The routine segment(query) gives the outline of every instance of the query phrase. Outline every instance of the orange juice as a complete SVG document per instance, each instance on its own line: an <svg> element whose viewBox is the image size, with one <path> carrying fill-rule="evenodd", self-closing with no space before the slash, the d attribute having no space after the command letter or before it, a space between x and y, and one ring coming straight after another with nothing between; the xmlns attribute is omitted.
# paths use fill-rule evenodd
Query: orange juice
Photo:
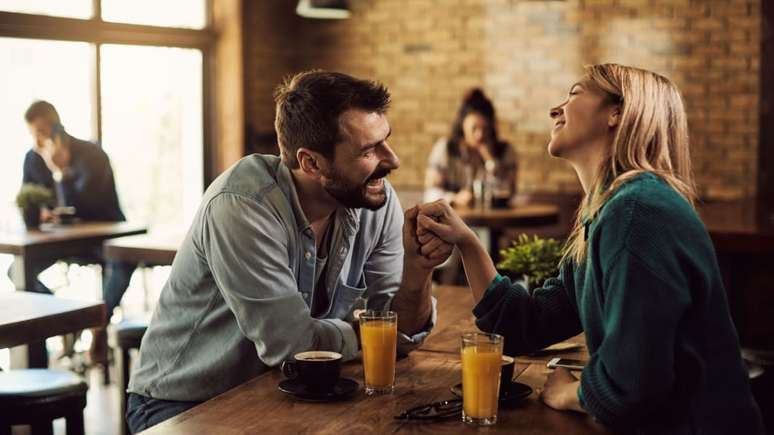
<svg viewBox="0 0 774 435"><path fill-rule="evenodd" d="M478 346L462 347L463 407L466 416L478 419L489 418L496 416L497 412L502 355L502 350L495 345L478 344Z"/></svg>
<svg viewBox="0 0 774 435"><path fill-rule="evenodd" d="M371 320L360 324L360 332L366 387L377 390L391 390L395 379L395 369L397 334L397 322L393 320Z"/></svg>

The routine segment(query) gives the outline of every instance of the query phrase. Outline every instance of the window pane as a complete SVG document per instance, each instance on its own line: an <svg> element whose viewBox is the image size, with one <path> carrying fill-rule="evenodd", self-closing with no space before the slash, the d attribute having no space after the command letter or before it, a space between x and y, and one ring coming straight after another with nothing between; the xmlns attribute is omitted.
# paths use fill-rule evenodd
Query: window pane
<svg viewBox="0 0 774 435"><path fill-rule="evenodd" d="M93 16L92 6L92 0L0 0L0 10L11 12L15 12L56 16L87 19Z"/></svg>
<svg viewBox="0 0 774 435"><path fill-rule="evenodd" d="M129 219L144 221L153 226L187 226L197 207L203 191L202 74L202 56L200 50L190 49L117 45L103 45L101 51L103 147L110 156L123 209Z"/></svg>
<svg viewBox="0 0 774 435"><path fill-rule="evenodd" d="M165 0L161 1L155 0L102 0L102 19L106 21L125 23L200 29L206 27L206 0Z"/></svg>
<svg viewBox="0 0 774 435"><path fill-rule="evenodd" d="M92 136L92 75L90 70L95 49L89 43L0 38L0 58L4 66L0 69L0 128L3 134L2 155L0 162L0 216L12 218L17 214L13 202L21 183L24 155L32 146L33 140L28 131L24 117L25 111L32 102L39 99L47 100L56 107L65 128L72 136L89 140Z"/></svg>

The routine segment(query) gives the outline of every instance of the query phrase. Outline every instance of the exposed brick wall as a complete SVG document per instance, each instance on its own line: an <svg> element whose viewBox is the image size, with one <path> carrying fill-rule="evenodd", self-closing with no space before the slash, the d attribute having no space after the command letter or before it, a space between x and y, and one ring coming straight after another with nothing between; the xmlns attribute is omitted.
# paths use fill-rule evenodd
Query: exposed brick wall
<svg viewBox="0 0 774 435"><path fill-rule="evenodd" d="M283 74L312 67L331 69L380 80L391 89L395 101L389 117L394 130L392 143L402 160L402 168L393 175L393 184L405 188L421 188L427 156L435 139L447 133L462 94L471 86L481 86L494 99L502 137L515 145L521 160L520 187L523 191L571 191L579 189L574 172L564 162L549 158L545 150L550 128L548 108L560 102L586 63L617 62L650 69L671 77L683 91L688 108L695 170L702 195L714 198L731 198L754 195L758 138L758 103L761 23L760 0L578 0L556 1L496 0L351 0L352 19L340 21L309 20L293 17L294 1L260 0L245 3L247 120L260 130L271 129L272 112L270 91Z"/></svg>

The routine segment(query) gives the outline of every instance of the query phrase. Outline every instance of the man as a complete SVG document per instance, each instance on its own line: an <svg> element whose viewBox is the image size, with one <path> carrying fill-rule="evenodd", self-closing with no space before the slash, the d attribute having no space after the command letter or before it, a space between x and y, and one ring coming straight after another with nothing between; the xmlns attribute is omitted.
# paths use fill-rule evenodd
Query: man
<svg viewBox="0 0 774 435"><path fill-rule="evenodd" d="M276 90L276 129L282 157L253 154L244 158L215 180L205 194L193 224L175 260L140 351L140 357L130 380L127 419L132 432L143 430L242 383L302 351L317 349L341 352L346 360L355 357L358 351L357 327L351 311L363 297L369 309L389 309L398 312L399 352L404 353L420 344L433 325L435 311L430 293L430 278L433 268L447 258L452 248L438 240L422 257L416 235L416 208L406 211L405 222L396 194L384 177L399 166L399 161L387 142L391 130L385 114L391 97L383 86L338 73L301 72Z"/></svg>
<svg viewBox="0 0 774 435"><path fill-rule="evenodd" d="M59 205L74 207L75 216L85 221L126 221L120 207L110 162L104 151L95 144L72 137L65 131L55 107L47 101L36 101L30 105L25 114L25 119L36 144L25 156L22 182L38 184L55 191ZM103 297L107 306L108 318L119 304L137 264L118 262L111 262L106 265L107 277L103 286ZM95 337L91 351L92 362L105 363L107 347L104 329L94 330ZM67 261L83 264L95 263L104 264L100 248ZM44 293L52 292L37 279L33 287L26 290ZM39 273L51 266L55 261L45 260L34 265L35 270ZM51 220L51 211L43 210L43 220Z"/></svg>

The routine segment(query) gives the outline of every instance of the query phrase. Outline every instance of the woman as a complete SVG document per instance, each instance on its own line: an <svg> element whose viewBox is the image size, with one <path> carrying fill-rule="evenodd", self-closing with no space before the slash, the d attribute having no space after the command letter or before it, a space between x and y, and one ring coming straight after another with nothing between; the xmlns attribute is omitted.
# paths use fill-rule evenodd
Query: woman
<svg viewBox="0 0 774 435"><path fill-rule="evenodd" d="M487 180L494 200L506 203L516 192L516 175L517 165L515 152L509 144L498 139L494 106L480 89L473 89L464 98L454 123L450 137L439 140L434 146L429 159L425 183L425 201L429 202L442 198L457 206L474 206L474 186L478 185L485 189L484 184Z"/></svg>
<svg viewBox="0 0 774 435"><path fill-rule="evenodd" d="M530 296L524 288L498 275L485 250L449 206L441 201L421 206L418 235L428 253L437 243L431 233L459 248L477 305L473 311L480 329L505 335L506 354L524 354L584 332L591 357L578 380L568 370L556 370L548 379L542 394L543 401L554 409L587 412L615 430L641 434L700 433L704 434L763 433L760 414L751 395L712 243L693 207L695 193L690 166L686 117L679 91L668 79L644 70L610 64L590 66L584 78L572 86L567 100L549 112L554 123L548 150L552 156L564 158L575 168L586 195L566 247L560 274Z"/></svg>

